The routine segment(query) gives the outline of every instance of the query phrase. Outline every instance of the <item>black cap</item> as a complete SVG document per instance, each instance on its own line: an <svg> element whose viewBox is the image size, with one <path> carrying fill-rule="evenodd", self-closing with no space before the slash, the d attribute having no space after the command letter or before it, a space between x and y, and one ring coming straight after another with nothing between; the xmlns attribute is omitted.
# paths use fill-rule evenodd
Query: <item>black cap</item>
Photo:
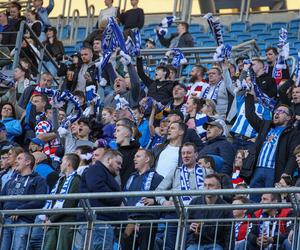
<svg viewBox="0 0 300 250"><path fill-rule="evenodd" d="M148 38L146 38L145 40L146 44L148 41L151 42L155 47L156 44L154 39L150 37Z"/></svg>

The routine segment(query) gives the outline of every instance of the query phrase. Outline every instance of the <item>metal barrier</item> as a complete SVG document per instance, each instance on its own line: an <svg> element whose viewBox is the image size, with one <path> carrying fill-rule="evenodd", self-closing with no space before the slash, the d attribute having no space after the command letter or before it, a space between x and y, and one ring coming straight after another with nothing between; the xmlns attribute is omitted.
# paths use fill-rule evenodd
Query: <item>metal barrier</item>
<svg viewBox="0 0 300 250"><path fill-rule="evenodd" d="M42 43L41 43L36 35L28 25L25 21L21 21L20 28L17 34L16 44L14 57L13 62L13 69L14 69L18 66L20 59L20 54L22 47L22 43L24 40L24 35L26 31L28 31L30 35L30 36L34 41L36 46L40 52L40 55L38 55L32 50L38 60L38 66L37 71L40 75L41 72L44 67L49 73L49 70L45 64L44 60L44 56L46 56L56 69L58 69L58 65L57 63L52 57L48 51ZM57 86L59 85L58 81L54 78L54 80ZM39 74L38 77L39 79Z"/></svg>
<svg viewBox="0 0 300 250"><path fill-rule="evenodd" d="M75 244L77 249L93 249L94 240L93 235L101 232L105 242L105 236L109 243L112 231L115 230L113 234L115 245L113 249L134 249L135 244L146 244L146 249L155 249L153 243L162 248L158 249L166 249L167 243L166 241L168 230L175 230L176 238L175 249L186 249L187 234L191 234L190 227L190 223L200 223L199 230L196 235L198 242L195 243L199 249L205 243L201 241L201 236L209 230L213 230L214 236L210 243L215 247L218 241L217 237L219 230L227 230L228 240L228 245L231 246L236 243L234 239L235 227L236 222L246 222L247 227L264 224L263 222L271 221L279 226L287 223L292 223L291 249L299 249L300 245L299 201L296 197L300 192L300 188L266 188L268 189L208 190L178 191L160 191L101 193L90 193L59 195L40 195L8 196L0 196L0 202L16 200L20 201L33 200L39 200L76 199L81 201L81 206L76 208L48 209L8 210L1 210L2 222L0 226L0 233L3 241L6 236L8 231L12 233L12 243L15 232L19 227L25 230L27 249L33 244L37 244L37 238L41 246L45 246L45 244L54 243L58 247L62 242L66 232L68 232L71 238L72 250ZM240 195L253 194L256 193L288 193L292 202L265 204L253 203L240 205L226 204L204 205L184 205L180 196L191 196L196 197L202 195ZM189 218L189 213L193 211L222 210L235 210L246 209L250 210L267 209L282 209L285 208L290 208L293 214L288 217L278 218L243 218L239 219L225 218L200 218L193 219ZM87 199L102 199L122 197L155 197L162 196L172 197L174 202L174 206L120 207L90 207ZM75 215L79 213L85 214L85 222L61 222L45 224L37 217L34 223L11 223L9 216L36 215L44 214L49 215L60 214L66 216ZM102 221L96 220L95 215L106 213L144 213L144 216L139 219L112 221ZM163 217L160 219L152 217L157 212L175 215L171 218ZM56 242L49 236L55 230ZM279 237L276 237L277 243L276 250L280 247ZM246 244L248 240L249 230L245 239ZM78 248L79 243L82 248ZM103 248L98 246L98 250ZM123 248L127 243L127 247Z"/></svg>
<svg viewBox="0 0 300 250"><path fill-rule="evenodd" d="M90 5L87 10L87 17L86 32L85 36L87 37L90 32L92 31L94 23L95 13L95 7L94 5Z"/></svg>
<svg viewBox="0 0 300 250"><path fill-rule="evenodd" d="M73 11L71 24L70 31L69 43L72 44L74 44L76 42L78 30L80 15L79 11L80 10L76 9Z"/></svg>

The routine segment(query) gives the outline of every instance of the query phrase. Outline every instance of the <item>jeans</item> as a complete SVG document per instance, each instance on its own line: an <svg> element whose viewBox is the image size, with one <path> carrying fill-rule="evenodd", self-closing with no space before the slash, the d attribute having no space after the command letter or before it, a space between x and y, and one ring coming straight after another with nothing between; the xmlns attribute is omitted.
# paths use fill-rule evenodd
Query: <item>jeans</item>
<svg viewBox="0 0 300 250"><path fill-rule="evenodd" d="M250 182L250 187L253 188L257 188L274 187L275 171L275 169L269 168L265 168L257 167L254 172L253 176ZM261 198L261 194L251 194L250 197L251 200L255 202L260 202Z"/></svg>
<svg viewBox="0 0 300 250"><path fill-rule="evenodd" d="M94 250L112 250L113 248L114 236L114 230L112 226L108 224L99 224L94 226L92 234L92 238L91 249ZM82 225L80 226L79 226L75 235L75 239L74 246L73 250L83 250L85 241L85 237L87 228L86 225Z"/></svg>
<svg viewBox="0 0 300 250"><path fill-rule="evenodd" d="M246 248L245 249L246 245L246 241L244 240L240 240L242 241L236 241L234 250L245 250Z"/></svg>
<svg viewBox="0 0 300 250"><path fill-rule="evenodd" d="M177 233L178 223L172 222L174 223L169 222L171 223L168 223L165 230L167 230L166 233L165 246L165 250L173 250L175 249ZM167 213L165 216L166 219L173 219L177 218L177 217L176 213Z"/></svg>
<svg viewBox="0 0 300 250"><path fill-rule="evenodd" d="M2 232L1 249L2 250L9 250L11 249L16 250L26 250L28 240L28 236L30 228L30 227L23 226L17 227L13 227L9 226L11 227L4 227ZM23 221L24 220L18 219L17 221L13 221L9 218L6 218L4 224L6 225L10 225L27 224L27 222Z"/></svg>
<svg viewBox="0 0 300 250"><path fill-rule="evenodd" d="M42 245L44 234L44 227L42 226L36 226L38 227L33 227L32 230L30 238L30 244L29 242L30 248L32 250L40 250ZM33 223L38 224L42 224L45 222L38 217L40 216L36 216L35 222Z"/></svg>
<svg viewBox="0 0 300 250"><path fill-rule="evenodd" d="M223 247L219 246L221 245L216 244L200 245L200 246L197 244L193 244L189 246L188 247L186 250L223 250Z"/></svg>

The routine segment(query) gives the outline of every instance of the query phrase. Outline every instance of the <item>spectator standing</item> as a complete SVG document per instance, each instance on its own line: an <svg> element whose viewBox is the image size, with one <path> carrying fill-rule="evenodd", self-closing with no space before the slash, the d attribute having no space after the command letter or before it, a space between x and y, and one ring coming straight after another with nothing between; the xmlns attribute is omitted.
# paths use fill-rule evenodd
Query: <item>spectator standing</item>
<svg viewBox="0 0 300 250"><path fill-rule="evenodd" d="M110 17L115 17L119 18L120 14L119 8L113 6L113 0L104 0L104 3L106 7L105 9L101 9L99 14L98 17L96 27L100 28L100 25L103 20L107 20Z"/></svg>
<svg viewBox="0 0 300 250"><path fill-rule="evenodd" d="M31 154L27 153L22 153L18 155L16 160L15 169L18 173L15 178L10 179L2 190L1 195L11 196L12 195L28 195L47 194L47 188L46 181L35 173L33 173L33 169L35 162L34 158ZM30 227L22 226L18 227L8 227L3 229L1 245L1 250L16 249L26 249ZM27 201L13 200L11 201L6 201L1 203L1 210L34 209L38 209L43 207L44 201L40 200L31 200ZM33 223L34 221L34 216L28 215L23 216L17 215L13 215L9 217L6 215L4 224L15 225Z"/></svg>
<svg viewBox="0 0 300 250"><path fill-rule="evenodd" d="M45 237L44 250L53 250L57 249L61 250L66 249L72 249L73 236L74 232L72 225L59 227L51 226L51 223L73 222L76 220L76 216L71 214L65 214L62 213L58 214L53 214L46 217L45 224L50 227L47 230ZM80 183L80 177L76 171L79 165L80 159L77 154L71 153L73 154L65 154L63 158L60 166L61 172L61 178L57 181L56 186L52 189L51 194L64 194L77 193L79 189ZM47 201L46 205L48 209L75 208L78 204L78 200L73 199L69 200L61 200Z"/></svg>
<svg viewBox="0 0 300 250"><path fill-rule="evenodd" d="M104 154L101 160L90 166L83 174L81 184L79 190L80 193L103 192L120 192L121 190L119 185L115 179L119 174L122 162L122 155L117 151L107 150ZM92 235L92 249L100 249L109 250L113 249L114 231L113 226L107 223L105 224L101 224L95 225ZM89 199L91 207L109 207L114 206L119 207L123 202L121 198L110 198L106 199ZM75 249L83 249L83 247L86 231L87 230L86 226L80 226L75 236ZM96 216L96 220L102 222L122 219L120 213L98 213Z"/></svg>
<svg viewBox="0 0 300 250"><path fill-rule="evenodd" d="M264 187L274 187L275 182L278 182L283 173L290 175L292 175L296 168L296 162L293 153L293 151L297 145L300 139L300 134L292 126L292 114L290 108L284 104L280 105L275 109L272 121L263 120L256 115L254 107L254 94L248 93L245 100L246 112L246 117L253 128L259 133L255 143L256 150L254 155L255 159L254 165L255 170L251 179L250 186L255 188ZM253 194L250 200L259 201L260 199L260 195Z"/></svg>
<svg viewBox="0 0 300 250"><path fill-rule="evenodd" d="M204 78L205 76L206 71L207 71L205 67L199 64L197 64L191 69L193 70L189 73L190 75L189 85L187 88L188 91L187 94L188 97L192 96L193 97L201 97L203 92L208 86Z"/></svg>
<svg viewBox="0 0 300 250"><path fill-rule="evenodd" d="M42 31L43 26L42 22L39 20L38 15L34 10L29 10L27 13L26 18L27 16L27 22L29 26L37 37L38 37L41 42L42 42L42 39L41 34L43 30ZM30 37L30 32L29 35Z"/></svg>
<svg viewBox="0 0 300 250"><path fill-rule="evenodd" d="M43 31L47 31L45 30L50 26L51 26L50 22L48 17L52 10L53 10L54 6L54 0L49 0L49 4L47 7L43 7L43 0L34 0L33 3L33 5L37 14L38 14L39 20L42 22L43 26Z"/></svg>
<svg viewBox="0 0 300 250"><path fill-rule="evenodd" d="M166 38L158 33L158 27L157 30L157 35L161 44L165 47L170 48L177 48L194 47L194 41L192 36L189 32L189 27L188 23L184 22L180 22L177 26L177 32L172 34L171 35L169 38Z"/></svg>
<svg viewBox="0 0 300 250"><path fill-rule="evenodd" d="M144 25L144 10L138 7L139 0L130 0L130 1L132 8L126 11L126 12L123 10L120 16L120 22L124 27L124 34L126 38L130 33L130 29L139 28L137 29L142 29Z"/></svg>

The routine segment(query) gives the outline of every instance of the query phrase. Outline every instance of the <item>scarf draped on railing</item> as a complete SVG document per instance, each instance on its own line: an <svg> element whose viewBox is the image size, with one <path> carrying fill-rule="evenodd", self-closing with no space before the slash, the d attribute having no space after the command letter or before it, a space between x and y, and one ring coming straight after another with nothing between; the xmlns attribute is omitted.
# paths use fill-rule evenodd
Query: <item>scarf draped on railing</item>
<svg viewBox="0 0 300 250"><path fill-rule="evenodd" d="M169 28L176 19L176 17L174 16L166 16L166 17L162 19L163 20L159 23L158 27L158 31L159 35L164 36L168 33L168 26Z"/></svg>
<svg viewBox="0 0 300 250"><path fill-rule="evenodd" d="M70 93L70 91L66 90L62 92L58 91L60 90L55 90L47 88L36 87L36 91L47 95L52 97L52 106L58 108L62 107L65 103L71 102L74 106L74 108L76 112L75 114L71 114L63 120L60 126L64 128L68 128L70 124L71 124L80 118L82 111L81 113L80 103L77 97Z"/></svg>

